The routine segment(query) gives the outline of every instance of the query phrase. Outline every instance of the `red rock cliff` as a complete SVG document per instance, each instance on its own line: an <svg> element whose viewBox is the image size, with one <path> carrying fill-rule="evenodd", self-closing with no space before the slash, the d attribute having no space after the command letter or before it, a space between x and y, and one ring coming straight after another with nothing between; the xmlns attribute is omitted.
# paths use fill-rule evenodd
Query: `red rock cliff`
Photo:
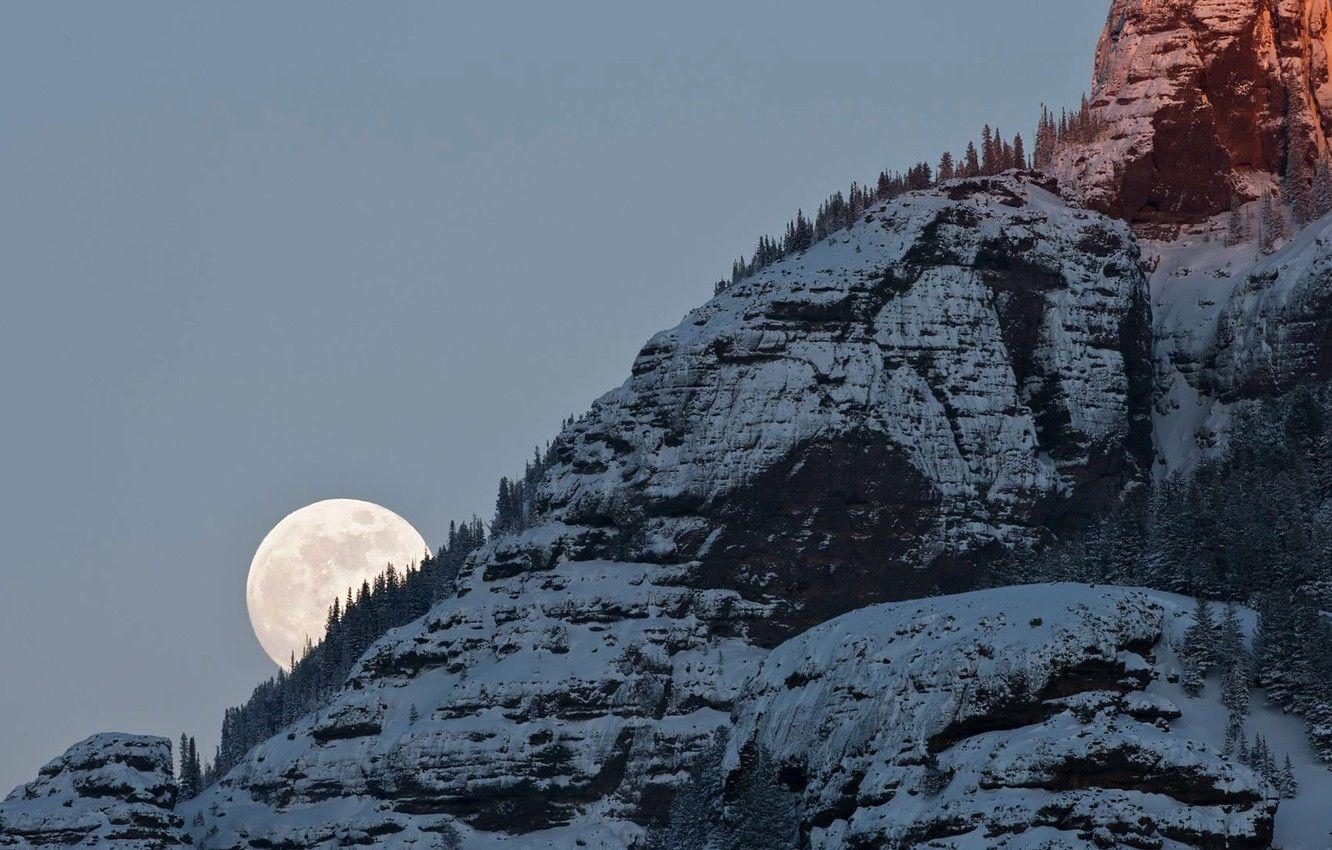
<svg viewBox="0 0 1332 850"><path fill-rule="evenodd" d="M1288 157L1302 173L1327 150L1332 123L1332 84L1329 80L1328 55L1332 50L1328 0L1114 0L1097 52L1092 107L1102 127L1098 141L1061 150L1054 165L1060 176L1080 184L1092 207L1132 220L1192 220L1225 211L1234 195L1253 197L1273 176L1286 174Z"/></svg>

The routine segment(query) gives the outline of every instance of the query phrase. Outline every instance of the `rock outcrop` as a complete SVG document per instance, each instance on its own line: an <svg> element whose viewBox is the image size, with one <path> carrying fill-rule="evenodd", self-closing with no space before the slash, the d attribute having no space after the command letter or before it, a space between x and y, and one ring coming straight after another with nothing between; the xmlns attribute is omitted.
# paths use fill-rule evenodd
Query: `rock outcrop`
<svg viewBox="0 0 1332 850"><path fill-rule="evenodd" d="M1147 262L1154 268L1151 277L1155 379L1153 420L1158 476L1186 471L1222 447L1236 404L1280 396L1296 387L1332 380L1332 218L1315 221L1270 255L1262 254L1252 240L1229 241L1225 215L1208 221L1180 227L1170 240L1140 239ZM1240 212L1251 220L1258 218L1254 203Z"/></svg>
<svg viewBox="0 0 1332 850"><path fill-rule="evenodd" d="M1326 155L1332 126L1332 82L1329 78L1329 54L1332 50L1328 0L1114 0L1097 52L1091 109L1099 127L1097 141L1068 147L1058 154L1056 171L1083 192L1092 206L1127 220L1195 221L1228 209L1235 195L1247 200L1289 172L1308 179L1318 158Z"/></svg>
<svg viewBox="0 0 1332 850"><path fill-rule="evenodd" d="M1301 383L1332 380L1332 221L1323 221L1310 226L1274 255L1260 259L1232 291L1219 316L1215 344L1207 363L1208 390L1224 400L1280 394Z"/></svg>
<svg viewBox="0 0 1332 850"><path fill-rule="evenodd" d="M0 805L0 847L30 848L60 846L100 847L115 850L156 850L190 844L181 818L173 812L178 790L172 777L171 743L163 738L111 733L90 736L42 768L37 779L14 790Z"/></svg>
<svg viewBox="0 0 1332 850"><path fill-rule="evenodd" d="M1168 682L1180 668L1170 649L1190 622L1185 600L1120 589L1065 585L1009 588L868 608L824 624L766 654L738 636L756 612L729 593L672 588L670 568L657 565L567 562L551 570L488 583L473 575L466 594L375 644L334 702L259 747L220 784L181 807L204 848L310 848L380 843L404 847L632 848L642 846L643 827L661 818L671 797L719 732L729 736L728 785L765 763L796 795L804 838L816 850L888 846L919 847L1042 847L1269 847L1276 805L1275 792L1256 774L1224 755L1224 712L1210 700L1199 703ZM1183 715L1186 735L1171 727Z"/></svg>
<svg viewBox="0 0 1332 850"><path fill-rule="evenodd" d="M1194 847L1263 848L1271 846L1275 793L1261 777L1223 754L1223 730L1214 724L1203 738L1186 739L1170 727L1194 702L1166 681L1173 659L1165 658L1162 636L1187 621L1177 602L1140 592L1073 584L1003 589L864 609L822 625L772 651L742 698L728 753L729 785L754 764L767 764L773 781L798 793L804 837L813 850L883 847L977 848ZM1196 737L1208 724L1188 724Z"/></svg>
<svg viewBox="0 0 1332 850"><path fill-rule="evenodd" d="M657 565L574 561L490 580L480 568L465 577L462 595L438 604L427 617L385 636L363 656L342 693L327 706L252 751L224 780L182 810L204 812L214 833L203 847L320 847L326 842L355 845L383 835L396 846L433 847L458 827L496 836L540 832L552 841L569 830L585 830L588 812L604 823L606 846L621 847L672 790L681 772L717 730L728 726L731 706L764 653L743 640L747 622L764 613L728 591L696 591L679 585L679 571Z"/></svg>
<svg viewBox="0 0 1332 850"><path fill-rule="evenodd" d="M1092 515L1150 466L1150 318L1136 244L1126 225L1063 203L1052 185L1034 174L957 181L874 207L854 226L737 284L646 344L627 384L603 397L557 440L557 463L541 487L544 511L573 530L572 537L527 559L593 557L690 565L694 586L734 589L747 599L775 606L754 637L769 646L805 628L866 604L970 587L989 549L1041 539L1043 530Z"/></svg>

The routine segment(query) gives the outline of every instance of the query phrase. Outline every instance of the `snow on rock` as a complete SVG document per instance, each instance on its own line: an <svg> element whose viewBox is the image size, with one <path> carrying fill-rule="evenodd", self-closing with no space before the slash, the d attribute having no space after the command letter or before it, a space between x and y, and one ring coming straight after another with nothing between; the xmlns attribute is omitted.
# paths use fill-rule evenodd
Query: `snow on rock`
<svg viewBox="0 0 1332 850"><path fill-rule="evenodd" d="M817 622L874 601L920 594L939 583L970 583L978 548L1034 538L1039 524L1098 507L1147 466L1149 341L1145 280L1128 226L1064 203L1042 177L1013 173L912 194L873 208L853 227L734 286L646 344L627 383L603 397L556 441L556 461L541 484L543 522L522 535L493 541L464 567L459 598L440 603L424 620L386 635L361 660L345 690L326 707L250 753L222 782L185 809L208 813L207 847L303 847L376 835L429 846L449 822L467 840L508 843L603 821L623 840L671 795L715 730L726 725L742 684L772 645Z"/></svg>
<svg viewBox="0 0 1332 850"><path fill-rule="evenodd" d="M1056 172L1084 192L1090 205L1120 217L1138 220L1197 220L1227 210L1235 193L1248 198L1270 184L1270 175L1283 175L1288 154L1310 164L1327 150L1332 124L1332 89L1327 58L1332 47L1328 0L1114 0L1097 52L1092 98L1093 112L1104 128L1095 142L1067 147L1058 154Z"/></svg>
<svg viewBox="0 0 1332 850"><path fill-rule="evenodd" d="M646 343L626 384L603 397L557 441L557 463L542 485L543 506L552 517L584 531L561 550L572 556L692 564L695 584L736 589L747 598L777 605L760 640L768 645L860 605L971 585L978 551L1040 537L1040 526L1097 510L1149 464L1150 327L1145 280L1132 234L1123 224L1065 203L1039 175L1012 172L998 177L959 181L876 205L854 226L739 283Z"/></svg>
<svg viewBox="0 0 1332 850"><path fill-rule="evenodd" d="M162 738L105 732L85 739L43 767L34 781L16 788L0 805L0 847L87 846L119 850L154 850L188 843L180 818L172 812L178 790L172 776L171 742Z"/></svg>
<svg viewBox="0 0 1332 850"><path fill-rule="evenodd" d="M1172 729L1172 723L1192 712L1194 700L1162 693L1158 644L1183 611L1182 604L1147 592L1073 585L1008 588L869 608L833 620L776 648L767 658L741 700L727 758L730 772L743 771L758 746L771 755L780 779L802 796L804 829L813 850L871 847L1010 848L1152 847L1269 847L1277 805L1272 788L1254 772L1222 755L1222 724L1193 724L1189 738Z"/></svg>
<svg viewBox="0 0 1332 850"><path fill-rule="evenodd" d="M763 612L727 591L696 591L678 584L677 570L654 565L583 561L488 580L474 572L459 597L440 603L423 619L389 633L363 655L344 690L328 705L257 748L219 784L185 806L186 813L203 812L209 825L197 837L203 847L312 847L389 835L396 846L438 847L442 835L475 833L500 846L526 846L506 836L571 834L601 820L619 824L611 845L623 847L649 805L669 794L690 761L716 730L728 724L731 705L764 653L741 640L746 621Z"/></svg>
<svg viewBox="0 0 1332 850"><path fill-rule="evenodd" d="M687 776L688 765L729 718L742 686L771 646L809 626L871 602L923 593L940 583L973 581L976 550L1035 537L1040 524L1097 508L1147 467L1150 373L1146 283L1131 233L1123 223L1065 204L1042 177L1014 174L953 183L873 207L857 225L734 286L646 344L627 384L603 397L556 441L556 461L541 484L542 521L523 535L494 540L463 567L460 595L373 645L332 703L251 752L223 781L183 809L208 823L195 834L204 847L309 847L389 835L397 846L432 846L455 832L467 847L542 845L576 835L589 846L626 846Z"/></svg>
<svg viewBox="0 0 1332 850"><path fill-rule="evenodd" d="M1153 432L1157 476L1188 470L1222 444L1235 402L1278 395L1299 384L1332 379L1332 217L1312 223L1268 257L1261 254L1252 238L1229 245L1226 215L1174 229L1168 239L1146 234L1140 240L1150 275L1154 347ZM1247 204L1239 211L1251 234L1256 227L1257 204Z"/></svg>
<svg viewBox="0 0 1332 850"><path fill-rule="evenodd" d="M1278 394L1301 382L1312 380L1325 381L1332 378L1332 216L1305 227L1291 242L1270 257L1261 258L1238 286L1218 320L1216 345L1209 364L1209 375L1218 395L1230 398Z"/></svg>

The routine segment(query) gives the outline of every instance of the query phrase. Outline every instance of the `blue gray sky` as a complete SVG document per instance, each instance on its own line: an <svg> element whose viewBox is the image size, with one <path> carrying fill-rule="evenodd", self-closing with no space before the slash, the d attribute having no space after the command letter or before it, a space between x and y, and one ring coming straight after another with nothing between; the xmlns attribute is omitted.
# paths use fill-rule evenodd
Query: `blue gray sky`
<svg viewBox="0 0 1332 850"><path fill-rule="evenodd" d="M244 577L257 542L289 510L326 497L364 498L391 507L438 544L450 518L490 512L496 478L519 469L530 448L624 377L641 342L705 299L738 253L838 187L964 144L986 120L1010 133L1033 125L1040 102L1073 103L1084 88L1108 0L877 2L474 3L164 2L5 3L0 25L0 540L0 795L75 740L101 729L196 735L211 753L223 710L275 671L253 637L244 607Z"/></svg>

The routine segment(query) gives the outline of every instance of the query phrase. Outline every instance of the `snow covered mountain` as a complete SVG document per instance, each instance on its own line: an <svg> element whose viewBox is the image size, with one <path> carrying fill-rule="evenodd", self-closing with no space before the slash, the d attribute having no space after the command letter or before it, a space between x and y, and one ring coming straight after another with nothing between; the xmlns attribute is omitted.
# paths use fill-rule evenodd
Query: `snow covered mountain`
<svg viewBox="0 0 1332 850"><path fill-rule="evenodd" d="M1332 107L1328 78L1328 0L1115 0L1096 64L1097 140L1059 150L1056 179L1026 170L952 181L871 205L857 222L737 282L644 345L627 380L559 435L538 491L535 526L491 541L467 560L455 596L371 646L332 701L257 747L216 785L175 810L166 741L102 735L79 744L0 805L0 847L85 842L90 846L302 849L359 845L487 848L696 847L710 829L744 830L742 800L762 795L768 837L789 828L791 846L836 850L876 847L1324 847L1330 826L1303 800L1279 803L1269 781L1239 762L1215 693L1185 694L1179 654L1192 603L1161 593L1067 584L971 591L996 555L1074 531L1158 477L1190 469L1222 440L1233 407L1332 376L1332 217L1258 246L1256 202L1229 208L1272 187L1293 161L1326 154ZM1300 747L1300 722L1260 711L1252 722L1294 755L1300 782L1327 795L1332 784ZM683 806L698 815L689 843L661 844ZM732 835L716 846L758 848Z"/></svg>
<svg viewBox="0 0 1332 850"><path fill-rule="evenodd" d="M1105 217L1065 205L1047 181L1016 174L953 184L876 207L855 227L734 287L647 344L625 386L605 396L563 435L542 491L547 523L484 549L467 567L458 597L371 648L335 702L260 748L192 806L218 812L216 846L311 846L342 836L341 812L362 812L356 830L408 836L429 832L442 815L500 835L602 826L612 847L651 819L730 715L742 686L772 644L806 627L875 600L921 595L985 545L1030 539L1044 522L1096 507L1147 468L1147 287L1128 228Z"/></svg>
<svg viewBox="0 0 1332 850"><path fill-rule="evenodd" d="M1179 650L1192 623L1193 601L1161 593L1070 585L1007 588L861 609L802 634L766 655L740 641L706 637L728 599L699 607L700 597L644 581L647 565L568 562L534 583L491 588L489 605L462 597L380 642L364 659L347 690L333 704L262 746L219 786L182 808L209 825L195 834L204 847L311 847L385 840L396 846L434 846L499 847L630 847L721 732L729 742L712 800L751 780L756 769L783 785L809 847L1268 847L1275 832L1285 848L1320 848L1319 795L1332 791L1332 777L1309 757L1299 720L1259 708L1249 725L1296 754L1305 795L1282 820L1274 789L1226 748L1226 715L1215 683L1197 699L1181 689Z"/></svg>

